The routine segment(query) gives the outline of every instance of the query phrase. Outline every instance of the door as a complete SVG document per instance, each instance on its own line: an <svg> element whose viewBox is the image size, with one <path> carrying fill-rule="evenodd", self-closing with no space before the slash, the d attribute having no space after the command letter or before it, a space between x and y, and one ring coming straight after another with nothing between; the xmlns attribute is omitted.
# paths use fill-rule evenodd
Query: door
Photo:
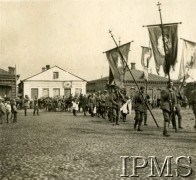
<svg viewBox="0 0 196 180"><path fill-rule="evenodd" d="M71 93L71 89L69 88L65 88L64 91L64 97L67 98L69 97Z"/></svg>
<svg viewBox="0 0 196 180"><path fill-rule="evenodd" d="M36 96L38 99L38 88L31 88L31 99L35 99Z"/></svg>
<svg viewBox="0 0 196 180"><path fill-rule="evenodd" d="M11 98L11 87L9 86L1 86L0 84L0 96L3 97L7 97Z"/></svg>

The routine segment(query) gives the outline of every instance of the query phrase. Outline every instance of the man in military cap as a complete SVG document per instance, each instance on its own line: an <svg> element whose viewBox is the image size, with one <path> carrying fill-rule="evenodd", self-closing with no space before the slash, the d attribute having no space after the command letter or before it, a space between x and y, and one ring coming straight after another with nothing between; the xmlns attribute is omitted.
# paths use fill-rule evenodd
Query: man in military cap
<svg viewBox="0 0 196 180"><path fill-rule="evenodd" d="M144 115L146 106L145 101L145 87L141 86L143 87L140 87L140 92L139 92L135 95L133 99L135 114L135 122L134 127L135 131L137 128L137 131L142 131L141 127L143 119L144 119Z"/></svg>
<svg viewBox="0 0 196 180"><path fill-rule="evenodd" d="M162 109L164 120L164 126L163 135L167 137L171 135L168 132L168 126L171 119L172 121L173 116L172 116L176 109L175 110L176 102L176 97L175 93L173 89L173 83L172 81L168 81L167 84L167 88L166 88L162 90L161 91L161 104L160 108Z"/></svg>

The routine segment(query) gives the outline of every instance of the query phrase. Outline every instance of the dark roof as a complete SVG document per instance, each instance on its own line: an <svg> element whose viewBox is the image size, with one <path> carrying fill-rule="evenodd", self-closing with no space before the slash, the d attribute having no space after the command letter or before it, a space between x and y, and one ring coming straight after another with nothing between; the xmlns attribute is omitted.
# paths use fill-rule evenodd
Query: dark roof
<svg viewBox="0 0 196 180"><path fill-rule="evenodd" d="M107 77L104 77L102 78L89 81L87 82L90 83L91 83L99 81L108 81L109 79L108 75Z"/></svg>
<svg viewBox="0 0 196 180"><path fill-rule="evenodd" d="M0 68L0 75L6 75L13 76L13 74L11 74L7 71L4 70Z"/></svg>
<svg viewBox="0 0 196 180"><path fill-rule="evenodd" d="M0 69L0 73L1 75L5 75L9 74L9 72L2 69Z"/></svg>
<svg viewBox="0 0 196 180"><path fill-rule="evenodd" d="M148 81L151 82L167 82L168 80L167 78L157 75L149 73L148 77ZM144 78L143 71L135 69L132 69L131 72L137 82L140 81L144 81ZM125 81L133 81L133 79L129 71L128 70L125 74ZM109 80L109 79L108 75L107 77L102 78L90 81L87 83L92 83L98 81L105 81Z"/></svg>
<svg viewBox="0 0 196 180"><path fill-rule="evenodd" d="M165 77L164 77L150 73L148 75L148 81L154 82L154 81L158 82L162 81L160 82L165 82L169 80ZM135 69L132 69L131 71L136 81L144 81L144 75L143 71ZM125 74L125 81L133 81L133 79L129 71L128 70Z"/></svg>

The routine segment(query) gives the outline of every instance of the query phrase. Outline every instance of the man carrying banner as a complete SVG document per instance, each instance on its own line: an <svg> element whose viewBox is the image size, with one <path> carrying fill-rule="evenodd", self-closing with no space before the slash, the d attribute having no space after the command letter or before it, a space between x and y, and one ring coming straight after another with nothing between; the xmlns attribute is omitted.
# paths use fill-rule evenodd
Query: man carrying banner
<svg viewBox="0 0 196 180"><path fill-rule="evenodd" d="M141 86L143 87L140 87L140 94L139 92L135 95L133 99L134 99L133 101L135 113L135 119L134 130L138 129L136 130L138 131L142 131L141 127L143 119L144 119L144 114L146 109L145 98L145 87Z"/></svg>
<svg viewBox="0 0 196 180"><path fill-rule="evenodd" d="M161 106L160 108L162 109L164 120L164 126L163 135L167 137L169 137L170 136L168 132L168 128L170 120L174 117L173 114L175 111L176 101L176 97L175 93L173 89L173 83L172 81L168 81L167 84L167 88L162 90L161 93ZM175 126L175 123L173 123L173 126Z"/></svg>

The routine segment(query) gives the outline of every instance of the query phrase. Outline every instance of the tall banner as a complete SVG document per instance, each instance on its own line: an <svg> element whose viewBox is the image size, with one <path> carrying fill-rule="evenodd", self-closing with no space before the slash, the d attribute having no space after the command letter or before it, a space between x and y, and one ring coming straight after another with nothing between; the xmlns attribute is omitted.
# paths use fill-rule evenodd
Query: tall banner
<svg viewBox="0 0 196 180"><path fill-rule="evenodd" d="M130 47L130 41L129 43L122 45L118 48L114 48L114 49L107 51L106 50L106 55L109 63L110 69L111 70L109 74L109 83L111 84L113 81L115 85L121 88L123 87L123 82L126 69L125 63L124 62L122 58L122 55L125 61L129 60L128 59L128 55Z"/></svg>
<svg viewBox="0 0 196 180"><path fill-rule="evenodd" d="M144 73L143 76L146 81L148 81L148 69L150 60L152 56L152 52L151 48L147 47L142 47L142 50L141 63L142 64Z"/></svg>
<svg viewBox="0 0 196 180"><path fill-rule="evenodd" d="M157 72L159 75L160 67L161 66L163 66L163 70L166 75L168 75L172 66L173 70L174 69L177 59L178 38L178 25L176 24L172 25L163 25L163 33L164 37L162 37L162 33L161 28L160 26L149 26L148 29L150 39L152 46L154 56L156 67ZM164 45L163 40L164 39L165 44L165 48Z"/></svg>
<svg viewBox="0 0 196 180"><path fill-rule="evenodd" d="M177 78L181 79L185 77L187 78L189 76L194 79L195 79L196 69L196 43L194 42L189 41L185 40L183 40L183 46L181 62L180 66L179 77Z"/></svg>

